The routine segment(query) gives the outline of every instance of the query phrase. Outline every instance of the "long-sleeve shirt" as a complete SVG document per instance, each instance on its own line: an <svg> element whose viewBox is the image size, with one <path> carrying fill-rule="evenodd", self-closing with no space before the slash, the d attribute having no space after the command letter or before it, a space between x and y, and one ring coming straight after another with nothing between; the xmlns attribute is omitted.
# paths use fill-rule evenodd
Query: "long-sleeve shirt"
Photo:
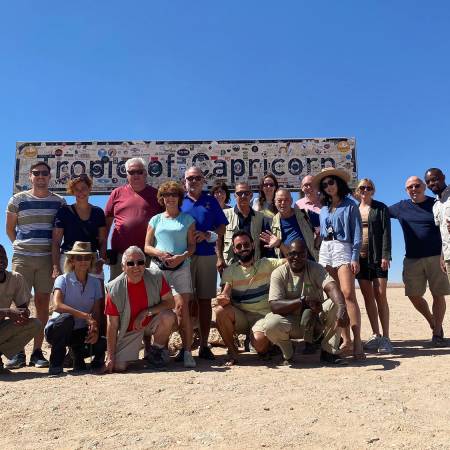
<svg viewBox="0 0 450 450"><path fill-rule="evenodd" d="M322 238L328 237L328 228L332 227L334 234L334 238L340 241L350 243L352 246L352 261L358 261L362 240L362 221L358 206L350 198L346 197L336 209L332 212L329 211L329 207L327 206L322 207L320 214L320 234Z"/></svg>

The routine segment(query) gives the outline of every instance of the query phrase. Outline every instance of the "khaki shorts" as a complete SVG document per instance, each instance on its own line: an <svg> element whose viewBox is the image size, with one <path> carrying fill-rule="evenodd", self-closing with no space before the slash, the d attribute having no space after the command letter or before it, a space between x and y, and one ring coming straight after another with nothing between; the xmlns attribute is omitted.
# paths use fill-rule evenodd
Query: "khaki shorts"
<svg viewBox="0 0 450 450"><path fill-rule="evenodd" d="M41 256L26 256L17 254L13 254L12 261L12 270L21 274L27 282L29 289L34 288L34 293L50 294L53 288L52 269L52 259L51 255Z"/></svg>
<svg viewBox="0 0 450 450"><path fill-rule="evenodd" d="M123 336L118 338L116 348L116 362L123 362L134 361L139 359L139 353L141 349L144 335L149 336L153 335L156 331L159 325L160 319L159 321L160 314L154 316L148 325L143 330L135 331L128 331Z"/></svg>
<svg viewBox="0 0 450 450"><path fill-rule="evenodd" d="M180 294L193 294L191 272L190 266L190 262L188 260L183 266L178 269L173 271L167 270L162 270L153 262L149 265L153 270L157 272L161 272L165 279L169 285L174 296Z"/></svg>
<svg viewBox="0 0 450 450"><path fill-rule="evenodd" d="M193 255L191 259L191 267L192 285L197 299L211 299L217 295L217 272L216 265L217 259L216 255L206 256Z"/></svg>
<svg viewBox="0 0 450 450"><path fill-rule="evenodd" d="M450 259L449 261L445 261L446 269L447 273L447 277L448 277L450 283Z"/></svg>
<svg viewBox="0 0 450 450"><path fill-rule="evenodd" d="M264 332L265 315L245 311L241 310L234 306L232 306L235 317L235 332L238 334L248 334L250 330L254 333L257 332Z"/></svg>
<svg viewBox="0 0 450 450"><path fill-rule="evenodd" d="M405 286L405 295L410 297L415 296L420 296L424 295L427 285L427 281L430 290L433 295L441 296L450 294L450 289L449 280L446 275L442 272L440 264L440 255L420 258L404 258L403 269L403 279Z"/></svg>

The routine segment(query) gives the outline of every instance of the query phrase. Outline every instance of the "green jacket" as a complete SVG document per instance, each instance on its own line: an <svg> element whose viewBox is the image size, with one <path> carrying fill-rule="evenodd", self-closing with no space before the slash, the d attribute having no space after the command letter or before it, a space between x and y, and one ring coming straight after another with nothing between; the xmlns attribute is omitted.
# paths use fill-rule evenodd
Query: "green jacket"
<svg viewBox="0 0 450 450"><path fill-rule="evenodd" d="M293 208L298 223L307 247L309 252L316 262L318 259L319 253L314 244L314 232L307 213L305 210L297 208ZM280 213L277 213L274 217L272 223L272 232L276 237L282 238L281 223ZM280 249L276 249L276 253L278 257L282 257Z"/></svg>

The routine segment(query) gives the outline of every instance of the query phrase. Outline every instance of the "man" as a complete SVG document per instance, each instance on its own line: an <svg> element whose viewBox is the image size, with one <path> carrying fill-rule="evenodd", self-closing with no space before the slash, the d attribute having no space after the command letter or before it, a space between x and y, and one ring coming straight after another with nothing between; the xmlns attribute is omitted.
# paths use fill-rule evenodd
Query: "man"
<svg viewBox="0 0 450 450"><path fill-rule="evenodd" d="M218 259L217 266L220 273L228 266L237 260L233 251L232 240L233 234L238 230L245 230L251 235L254 242L256 243L255 248L255 260L260 259L262 253L265 254L265 248L261 248L259 236L264 231L269 231L271 225L270 221L262 212L256 211L250 206L253 194L247 182L238 182L235 187L235 191L236 207L225 209L224 211L228 224L226 228L224 236L218 240Z"/></svg>
<svg viewBox="0 0 450 450"><path fill-rule="evenodd" d="M300 209L311 211L317 214L320 214L321 205L319 197L319 192L318 188L314 183L314 177L310 175L306 175L302 180L301 185L301 190L305 196L296 202L296 206Z"/></svg>
<svg viewBox="0 0 450 450"><path fill-rule="evenodd" d="M34 288L34 300L37 317L42 325L41 330L34 339L33 353L30 358L29 364L38 368L48 367L48 361L44 356L41 349L44 336L44 326L48 321L50 294L53 288L52 271L51 242L54 216L60 207L66 203L63 198L49 191L49 182L51 177L50 166L44 162L38 162L31 165L29 175L31 186L30 190L17 193L9 201L6 214L6 232L13 245L12 270L21 274L26 282L29 289ZM26 363L25 354L23 349L7 363L6 367L12 369L23 367Z"/></svg>
<svg viewBox="0 0 450 450"><path fill-rule="evenodd" d="M406 252L403 267L403 279L405 286L405 293L418 311L424 316L433 331L431 343L436 347L446 347L442 325L446 309L445 298L450 292L449 281L441 269L440 263L442 247L442 242L439 230L435 225L433 214L434 199L425 195L426 184L417 176L412 176L407 179L405 187L410 199L401 201L389 207L390 218L398 219L403 230ZM423 296L426 290L427 282L433 298L432 314Z"/></svg>
<svg viewBox="0 0 450 450"><path fill-rule="evenodd" d="M239 355L234 340L234 333L243 334L251 333L251 341L254 348L260 355L267 352L270 342L264 334L264 319L270 311L268 300L269 287L271 274L274 269L285 263L285 259L264 258L255 261L255 246L252 237L247 231L237 230L232 237L233 249L238 261L225 269L222 276L222 290L216 299L218 305L215 310L217 327L228 349L229 360L228 365L237 364Z"/></svg>
<svg viewBox="0 0 450 450"><path fill-rule="evenodd" d="M1 358L2 354L9 358L13 358L30 340L40 332L41 324L39 320L29 318L28 304L31 296L23 277L19 273L7 271L8 261L7 255L4 248L0 243L0 373L5 369ZM13 302L16 308L10 307Z"/></svg>
<svg viewBox="0 0 450 450"><path fill-rule="evenodd" d="M446 272L450 281L450 186L447 186L445 182L445 176L441 170L437 168L430 168L425 175L425 181L428 187L437 197L435 204L433 206L433 212L435 224L440 227L440 231L442 240L442 257L441 261L442 265L442 270Z"/></svg>
<svg viewBox="0 0 450 450"><path fill-rule="evenodd" d="M340 328L350 325L344 298L337 284L327 273L323 267L317 263L307 260L307 249L303 240L295 240L289 244L287 256L288 263L274 270L271 277L269 296L269 302L272 313L267 315L264 324L264 331L269 340L280 347L283 355L285 365L290 365L293 360L294 351L291 338L299 339L304 338L306 343L312 344L315 339L322 336L320 361L329 364L342 364L343 360L338 356L340 340ZM323 290L330 299L324 301Z"/></svg>
<svg viewBox="0 0 450 450"><path fill-rule="evenodd" d="M216 296L217 282L217 259L215 247L216 240L224 234L228 222L217 200L212 196L202 191L204 183L204 177L199 167L191 167L185 173L185 180L186 194L180 210L191 215L196 221L196 250L191 259L191 268L192 282L198 305L200 339L199 358L213 360L214 356L208 346L208 340L212 316L211 299ZM182 360L183 356L181 351L177 358Z"/></svg>
<svg viewBox="0 0 450 450"><path fill-rule="evenodd" d="M152 368L162 368L167 364L163 350L167 347L170 335L176 322L176 317L173 311L174 303L170 288L161 273L157 273L145 268L145 255L139 247L133 246L125 250L122 256L122 265L123 273L107 284L106 289L107 293L105 311L107 318L107 350L106 371L125 371L131 361L137 360L143 339L145 344L146 361ZM150 344L153 335L153 345Z"/></svg>
<svg viewBox="0 0 450 450"><path fill-rule="evenodd" d="M292 208L292 197L290 191L281 187L275 194L275 203L278 213L273 217L271 232L263 232L260 237L267 245L273 234L278 240L275 245L277 255L281 257L286 256L289 244L295 240L300 239L305 241L309 254L314 260L318 260L318 252L315 246L314 231L306 211L302 209Z"/></svg>
<svg viewBox="0 0 450 450"><path fill-rule="evenodd" d="M157 190L151 186L147 184L147 173L144 160L141 158L132 158L126 161L125 165L128 183L113 190L110 195L105 209L107 236L114 220L114 227L111 240L111 248L113 252L117 257L117 261L110 261L110 280L116 278L122 271L121 261L124 250L131 246L135 245L144 250L145 238L149 220L156 214L163 212L157 200Z"/></svg>

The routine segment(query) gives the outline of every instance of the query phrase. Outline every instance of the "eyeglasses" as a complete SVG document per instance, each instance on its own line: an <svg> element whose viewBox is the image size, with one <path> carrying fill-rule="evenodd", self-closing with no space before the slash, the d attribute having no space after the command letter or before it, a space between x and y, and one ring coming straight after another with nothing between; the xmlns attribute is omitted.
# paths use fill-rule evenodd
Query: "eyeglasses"
<svg viewBox="0 0 450 450"><path fill-rule="evenodd" d="M363 186L359 186L359 191L364 192L362 191L367 191L369 192L373 190L373 187L369 186L361 185Z"/></svg>
<svg viewBox="0 0 450 450"><path fill-rule="evenodd" d="M235 195L241 198L243 197L247 197L253 194L252 193L251 191L238 191L240 192L235 192Z"/></svg>
<svg viewBox="0 0 450 450"><path fill-rule="evenodd" d="M145 265L145 261L144 260L140 260L134 261L135 260L131 260L126 262L126 266L130 267L137 266L143 266Z"/></svg>
<svg viewBox="0 0 450 450"><path fill-rule="evenodd" d="M407 190L417 189L421 188L421 184L413 184L406 187Z"/></svg>
<svg viewBox="0 0 450 450"><path fill-rule="evenodd" d="M75 255L75 257L74 257L76 261L88 261L92 260L92 255Z"/></svg>
<svg viewBox="0 0 450 450"><path fill-rule="evenodd" d="M201 176L190 176L186 177L186 180L190 182L196 181L199 182L197 181L202 181L203 177Z"/></svg>
<svg viewBox="0 0 450 450"><path fill-rule="evenodd" d="M325 189L330 186L336 185L335 184L335 180L331 179L329 180L327 181L329 182L323 181L321 184L322 188Z"/></svg>
<svg viewBox="0 0 450 450"><path fill-rule="evenodd" d="M145 169L140 169L136 170L131 170L127 171L128 174L132 176L135 175L143 175L145 171L143 170Z"/></svg>
<svg viewBox="0 0 450 450"><path fill-rule="evenodd" d="M271 183L263 183L263 187L267 188L271 188L275 187L275 184Z"/></svg>
<svg viewBox="0 0 450 450"><path fill-rule="evenodd" d="M43 176L45 177L49 175L51 173L47 170L32 170L31 172L33 176Z"/></svg>
<svg viewBox="0 0 450 450"><path fill-rule="evenodd" d="M180 195L176 192L165 192L161 194L163 198L167 198L171 197L174 198L178 198L179 196Z"/></svg>
<svg viewBox="0 0 450 450"><path fill-rule="evenodd" d="M243 243L239 243L235 245L234 246L234 247L236 250L247 249L251 248L251 243L249 242L245 242Z"/></svg>

